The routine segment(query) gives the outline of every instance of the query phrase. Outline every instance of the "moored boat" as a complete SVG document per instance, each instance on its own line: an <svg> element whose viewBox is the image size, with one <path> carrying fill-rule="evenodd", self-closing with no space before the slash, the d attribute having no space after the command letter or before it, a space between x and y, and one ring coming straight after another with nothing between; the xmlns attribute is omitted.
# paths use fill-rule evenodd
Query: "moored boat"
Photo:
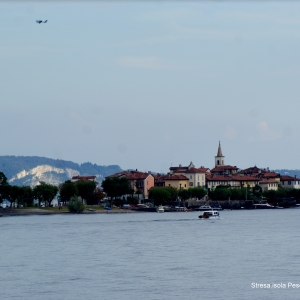
<svg viewBox="0 0 300 300"><path fill-rule="evenodd" d="M160 205L160 206L157 207L157 212L159 213L163 213L164 211L164 207Z"/></svg>
<svg viewBox="0 0 300 300"><path fill-rule="evenodd" d="M208 205L202 205L204 206L200 206L197 210L201 211L205 211L212 210L212 207Z"/></svg>
<svg viewBox="0 0 300 300"><path fill-rule="evenodd" d="M254 208L257 209L273 209L277 207L271 205L267 203L263 203L261 204L253 204Z"/></svg>

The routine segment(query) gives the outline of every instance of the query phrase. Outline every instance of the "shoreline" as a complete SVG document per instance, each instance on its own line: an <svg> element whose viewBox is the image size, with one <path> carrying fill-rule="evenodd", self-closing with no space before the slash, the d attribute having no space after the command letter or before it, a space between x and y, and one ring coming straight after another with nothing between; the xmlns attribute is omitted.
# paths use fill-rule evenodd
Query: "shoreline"
<svg viewBox="0 0 300 300"><path fill-rule="evenodd" d="M39 208L24 208L26 209L20 208L12 208L14 209L9 208L5 208L5 209L0 210L0 217L21 216L42 215L52 215L67 214L74 215L68 211L64 211L58 210L57 211L53 210L47 210ZM137 211L120 209L116 209L111 211L103 210L88 211L86 210L80 214L107 214L128 213L135 213L139 211Z"/></svg>

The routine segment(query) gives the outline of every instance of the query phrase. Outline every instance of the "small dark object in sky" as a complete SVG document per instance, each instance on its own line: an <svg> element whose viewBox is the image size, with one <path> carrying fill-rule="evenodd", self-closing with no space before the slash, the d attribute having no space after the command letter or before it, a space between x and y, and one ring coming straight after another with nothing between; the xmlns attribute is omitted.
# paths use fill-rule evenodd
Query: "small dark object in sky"
<svg viewBox="0 0 300 300"><path fill-rule="evenodd" d="M43 23L47 23L48 20L43 21L41 20L37 20L35 21L39 24Z"/></svg>

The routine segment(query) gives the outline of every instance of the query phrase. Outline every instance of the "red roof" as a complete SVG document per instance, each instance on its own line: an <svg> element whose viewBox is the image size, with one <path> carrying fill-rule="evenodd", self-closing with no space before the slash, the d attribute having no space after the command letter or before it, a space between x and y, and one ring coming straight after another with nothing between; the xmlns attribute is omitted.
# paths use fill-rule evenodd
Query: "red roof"
<svg viewBox="0 0 300 300"><path fill-rule="evenodd" d="M273 179L269 179L263 178L258 182L261 184L275 183L279 183L275 180Z"/></svg>
<svg viewBox="0 0 300 300"><path fill-rule="evenodd" d="M282 181L300 181L300 179L296 177L289 176L285 175L287 176L281 176L280 179Z"/></svg>
<svg viewBox="0 0 300 300"><path fill-rule="evenodd" d="M205 173L210 169L208 168L200 167L202 168L190 168L190 169L185 171L185 173Z"/></svg>
<svg viewBox="0 0 300 300"><path fill-rule="evenodd" d="M206 176L206 180L209 181L259 181L259 179L252 176L238 175L217 175L207 174Z"/></svg>
<svg viewBox="0 0 300 300"><path fill-rule="evenodd" d="M186 176L179 174L171 174L173 175L168 175L163 179L168 180L189 180Z"/></svg>
<svg viewBox="0 0 300 300"><path fill-rule="evenodd" d="M225 165L223 166L217 166L212 169L211 170L212 173L219 172L223 172L227 170L237 170L239 169L235 166Z"/></svg>
<svg viewBox="0 0 300 300"><path fill-rule="evenodd" d="M122 172L116 173L110 176L108 176L109 178L114 177L125 177L129 180L142 180L146 179L149 175L153 176L152 174L148 173L141 172L137 171L124 171Z"/></svg>

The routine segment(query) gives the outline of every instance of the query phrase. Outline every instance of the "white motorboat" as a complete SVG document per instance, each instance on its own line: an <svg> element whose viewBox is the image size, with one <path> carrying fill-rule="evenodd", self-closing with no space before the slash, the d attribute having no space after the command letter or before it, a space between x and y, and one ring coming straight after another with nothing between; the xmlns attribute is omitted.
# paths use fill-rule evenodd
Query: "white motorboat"
<svg viewBox="0 0 300 300"><path fill-rule="evenodd" d="M205 211L212 210L212 207L208 205L205 205L201 206L197 209L200 211Z"/></svg>
<svg viewBox="0 0 300 300"><path fill-rule="evenodd" d="M160 206L157 207L157 212L159 213L163 213L164 211L164 207L160 205Z"/></svg>
<svg viewBox="0 0 300 300"><path fill-rule="evenodd" d="M210 210L209 211L205 211L198 217L201 219L219 219L220 217L220 215L218 211Z"/></svg>

